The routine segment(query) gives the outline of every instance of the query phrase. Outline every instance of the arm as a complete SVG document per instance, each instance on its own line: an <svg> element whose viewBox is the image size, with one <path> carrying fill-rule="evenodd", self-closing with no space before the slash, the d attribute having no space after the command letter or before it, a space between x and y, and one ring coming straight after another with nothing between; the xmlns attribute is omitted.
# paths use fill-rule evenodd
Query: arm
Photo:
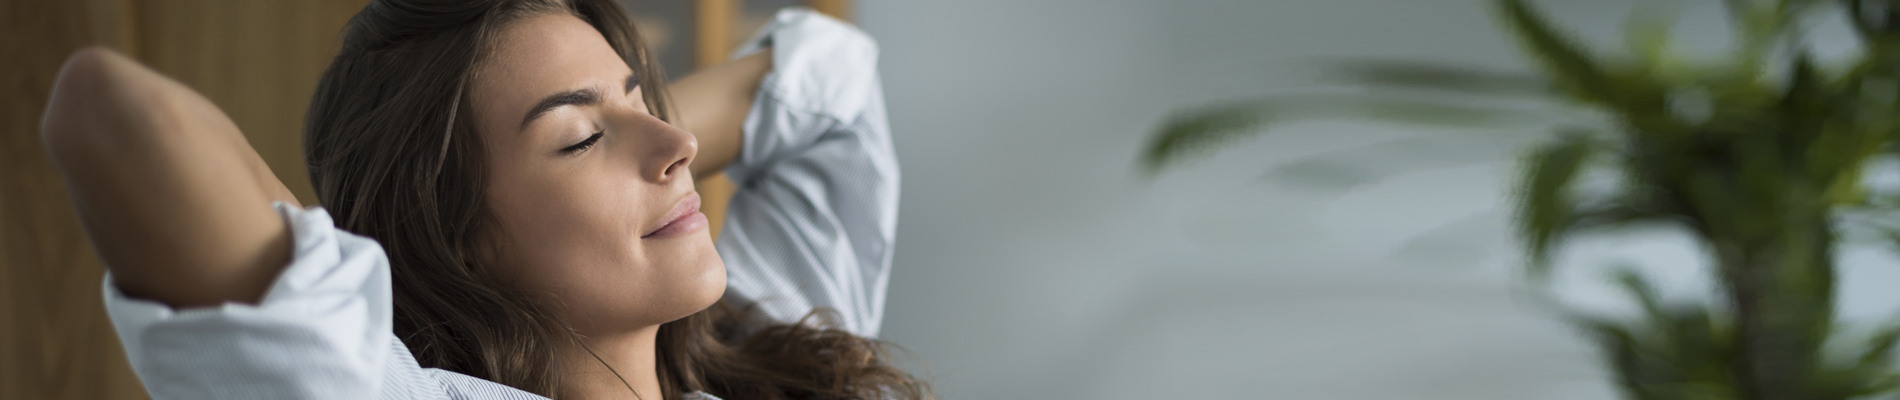
<svg viewBox="0 0 1900 400"><path fill-rule="evenodd" d="M791 8L781 12L742 52L758 50L769 43L773 53L771 71L763 79L743 123L744 138L734 160L723 170L739 185L729 205L726 223L716 245L728 271L727 299L755 305L765 316L780 323L795 323L814 310L828 309L836 313L835 327L871 338L878 334L891 265L897 212L900 173L883 105L882 92L876 68L877 44L860 30L807 9Z"/></svg>
<svg viewBox="0 0 1900 400"><path fill-rule="evenodd" d="M42 122L43 142L66 180L82 223L112 275L103 289L105 307L130 363L152 399L308 399L441 398L442 386L416 364L406 348L391 333L391 300L386 257L375 241L341 232L323 209L274 208L273 201L297 204L227 117L202 96L120 55L99 48L77 52L61 71Z"/></svg>
<svg viewBox="0 0 1900 400"><path fill-rule="evenodd" d="M672 84L671 90L678 111L679 127L696 135L699 145L699 152L690 166L693 176L697 178L712 176L722 170L737 157L742 141L742 127L756 95L762 79L771 69L772 51L769 49L694 73Z"/></svg>
<svg viewBox="0 0 1900 400"><path fill-rule="evenodd" d="M232 121L207 100L186 87L109 50L94 48L80 51L68 60L56 81L42 122L41 137L55 164L65 177L75 208L95 247L123 292L178 307L215 305L226 301L257 302L290 257L290 237L283 219L270 207L271 201L297 202L252 149Z"/></svg>

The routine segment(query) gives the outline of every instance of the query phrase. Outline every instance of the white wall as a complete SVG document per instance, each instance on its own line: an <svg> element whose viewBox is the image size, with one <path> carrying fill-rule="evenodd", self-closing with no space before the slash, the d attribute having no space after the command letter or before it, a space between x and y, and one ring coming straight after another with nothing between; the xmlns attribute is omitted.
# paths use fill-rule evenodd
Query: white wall
<svg viewBox="0 0 1900 400"><path fill-rule="evenodd" d="M1524 68L1483 0L863 0L857 17L880 42L887 99L905 175L898 248L885 337L916 352L947 399L1273 398L1278 399L1609 399L1615 395L1587 342L1523 298L1509 229L1506 183L1513 175L1512 156L1536 131L1454 135L1351 122L1300 122L1150 181L1135 171L1134 158L1149 132L1169 111L1210 101L1325 89L1318 61L1341 57L1405 58L1514 69ZM1658 266L1663 283L1685 298L1707 291L1695 278L1697 257L1679 238L1659 234L1607 237L1579 246L1568 264L1597 265L1620 256ZM1881 282L1900 282L1874 251L1852 254L1847 282L1850 315L1881 316L1893 301ZM1543 1L1566 25L1609 43L1632 1ZM1683 35L1693 50L1708 51L1724 41L1717 9L1698 1ZM1615 306L1619 297L1595 284L1601 272L1575 267L1566 288L1581 305ZM1302 168L1368 178L1360 185L1301 181L1281 168L1314 158Z"/></svg>

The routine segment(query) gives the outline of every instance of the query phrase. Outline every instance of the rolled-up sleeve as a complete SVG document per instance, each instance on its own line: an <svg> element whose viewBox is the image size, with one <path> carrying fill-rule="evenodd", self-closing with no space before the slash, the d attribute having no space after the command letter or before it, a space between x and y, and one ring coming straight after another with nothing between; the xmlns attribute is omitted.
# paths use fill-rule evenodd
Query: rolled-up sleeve
<svg viewBox="0 0 1900 400"><path fill-rule="evenodd" d="M104 290L107 309L133 367L153 399L414 399L443 398L443 388L416 365L408 351L391 333L392 311L387 257L377 242L336 229L323 209L303 210L280 203L276 207L291 229L295 247L292 259L258 304L225 303L221 306L176 310L158 302L126 296L107 275Z"/></svg>
<svg viewBox="0 0 1900 400"><path fill-rule="evenodd" d="M755 304L762 313L779 322L794 322L818 308L829 308L839 315L838 327L869 338L878 334L891 266L899 190L899 172L886 117L877 69L877 45L861 30L807 9L795 8L782 11L739 55L773 47L773 70L765 78L745 122L743 144L738 159L724 171L738 184L717 246L728 268L730 295Z"/></svg>

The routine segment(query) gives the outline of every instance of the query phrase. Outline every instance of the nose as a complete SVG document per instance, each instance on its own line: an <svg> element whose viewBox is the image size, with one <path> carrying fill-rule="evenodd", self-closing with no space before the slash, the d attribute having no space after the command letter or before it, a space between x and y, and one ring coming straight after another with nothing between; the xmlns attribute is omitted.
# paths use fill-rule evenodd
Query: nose
<svg viewBox="0 0 1900 400"><path fill-rule="evenodd" d="M639 136L639 142L634 146L639 153L638 157L640 176L652 183L664 184L680 179L691 180L689 167L697 152L698 141L692 134L645 113L638 113L632 116L632 132Z"/></svg>

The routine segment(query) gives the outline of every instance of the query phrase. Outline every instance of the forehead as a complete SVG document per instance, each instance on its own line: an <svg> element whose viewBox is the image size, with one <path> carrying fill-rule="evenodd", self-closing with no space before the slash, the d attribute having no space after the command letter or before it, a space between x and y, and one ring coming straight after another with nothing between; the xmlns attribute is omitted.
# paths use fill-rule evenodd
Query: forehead
<svg viewBox="0 0 1900 400"><path fill-rule="evenodd" d="M497 38L493 53L479 65L470 89L479 124L489 127L517 118L542 97L565 91L594 86L617 87L631 70L597 30L579 18L565 13L550 13L525 19L505 28Z"/></svg>

